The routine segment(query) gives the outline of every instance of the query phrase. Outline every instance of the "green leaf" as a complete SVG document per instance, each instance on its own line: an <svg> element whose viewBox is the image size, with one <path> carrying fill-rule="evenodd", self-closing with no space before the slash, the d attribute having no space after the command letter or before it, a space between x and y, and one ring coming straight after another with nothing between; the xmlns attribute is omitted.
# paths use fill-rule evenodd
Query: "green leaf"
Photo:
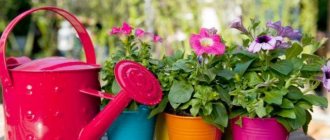
<svg viewBox="0 0 330 140"><path fill-rule="evenodd" d="M264 102L262 99L258 101L255 107L256 113L260 119L261 118L262 118L267 115L266 110L266 108L264 106Z"/></svg>
<svg viewBox="0 0 330 140"><path fill-rule="evenodd" d="M169 101L175 103L184 103L190 100L193 92L194 90L192 86L192 85L185 81L177 81L175 80L169 92Z"/></svg>
<svg viewBox="0 0 330 140"><path fill-rule="evenodd" d="M307 94L309 95L305 95L304 94L303 99L307 101L313 105L324 107L327 107L328 106L328 102L326 98L324 97L319 96L311 94Z"/></svg>
<svg viewBox="0 0 330 140"><path fill-rule="evenodd" d="M251 88L252 87L261 83L263 83L263 81L258 75L256 72L250 72L246 73L245 77L247 78L248 84Z"/></svg>
<svg viewBox="0 0 330 140"><path fill-rule="evenodd" d="M208 82L209 82L213 81L216 76L216 74L214 70L215 69L210 68L212 69L207 69L203 71L203 74L207 76L208 78Z"/></svg>
<svg viewBox="0 0 330 140"><path fill-rule="evenodd" d="M304 64L301 70L303 71L310 72L320 72L321 70L322 65L314 63L315 64Z"/></svg>
<svg viewBox="0 0 330 140"><path fill-rule="evenodd" d="M306 110L313 108L312 107L311 103L308 102L303 100L301 100L297 102L296 105L297 106L298 106Z"/></svg>
<svg viewBox="0 0 330 140"><path fill-rule="evenodd" d="M286 93L280 90L273 90L269 92L265 92L265 99L264 97L265 101L269 104L273 104L280 105L282 104L282 99L283 97Z"/></svg>
<svg viewBox="0 0 330 140"><path fill-rule="evenodd" d="M306 115L305 110L299 107L295 107L294 110L295 114L297 117L295 119L291 120L290 124L293 130L295 130L302 127L305 124L306 120Z"/></svg>
<svg viewBox="0 0 330 140"><path fill-rule="evenodd" d="M303 50L303 49L300 44L299 44L295 42L291 47L287 49L285 55L286 55L286 59L290 59L298 56Z"/></svg>
<svg viewBox="0 0 330 140"><path fill-rule="evenodd" d="M157 114L164 112L165 109L168 103L168 99L166 95L162 100L158 105L159 106L157 106L151 110L151 111L148 117L149 119L156 115Z"/></svg>
<svg viewBox="0 0 330 140"><path fill-rule="evenodd" d="M308 130L308 126L312 118L312 117L309 111L305 110L306 116L306 121L304 125L303 126L303 130L306 135L307 135Z"/></svg>
<svg viewBox="0 0 330 140"><path fill-rule="evenodd" d="M226 108L222 103L214 103L213 105L213 109L211 114L207 116L202 116L204 120L208 121L206 122L211 122L212 124L216 124L221 126L223 127L227 127L228 123L228 116Z"/></svg>
<svg viewBox="0 0 330 140"><path fill-rule="evenodd" d="M242 63L240 63L236 64L235 69L234 67L234 71L242 75L243 75L248 68L252 63L254 60L252 60Z"/></svg>
<svg viewBox="0 0 330 140"><path fill-rule="evenodd" d="M193 116L197 116L201 107L201 100L197 99L192 99L191 101L192 107L190 108L190 112L192 115Z"/></svg>
<svg viewBox="0 0 330 140"><path fill-rule="evenodd" d="M219 85L216 85L216 90L220 97L220 99L228 104L232 103L231 102L230 96L228 92Z"/></svg>
<svg viewBox="0 0 330 140"><path fill-rule="evenodd" d="M293 69L293 63L292 65L291 61L287 60L281 60L283 61L279 61L276 63L271 64L270 67L276 71L284 75L288 75Z"/></svg>
<svg viewBox="0 0 330 140"><path fill-rule="evenodd" d="M202 107L203 111L203 115L210 115L213 109L212 107L212 103L211 102L207 102L209 103L206 103L204 107Z"/></svg>
<svg viewBox="0 0 330 140"><path fill-rule="evenodd" d="M297 118L296 117L294 109L284 109L280 111L277 115L281 116L282 117L293 119Z"/></svg>
<svg viewBox="0 0 330 140"><path fill-rule="evenodd" d="M289 120L292 120L290 119L281 117L277 117L277 121L283 125L289 133L290 131L291 133L292 129L290 125Z"/></svg>
<svg viewBox="0 0 330 140"><path fill-rule="evenodd" d="M182 104L180 103L169 102L173 109L176 109Z"/></svg>
<svg viewBox="0 0 330 140"><path fill-rule="evenodd" d="M304 63L303 65L303 60L300 58L292 58L291 61L293 65L295 71L296 70L299 70L303 67Z"/></svg>
<svg viewBox="0 0 330 140"><path fill-rule="evenodd" d="M121 89L117 82L116 81L115 79L112 84L111 89L114 94L117 94Z"/></svg>
<svg viewBox="0 0 330 140"><path fill-rule="evenodd" d="M173 70L180 70L180 69L186 72L190 72L193 71L192 65L189 65L188 61L183 59L181 59L177 61L173 64L172 69Z"/></svg>
<svg viewBox="0 0 330 140"><path fill-rule="evenodd" d="M226 69L222 70L217 73L217 75L226 79L227 80L229 80L233 78L234 76L234 72Z"/></svg>
<svg viewBox="0 0 330 140"><path fill-rule="evenodd" d="M294 108L294 104L289 100L285 98L283 98L281 106L281 108L284 108L289 109Z"/></svg>
<svg viewBox="0 0 330 140"><path fill-rule="evenodd" d="M301 99L303 96L303 94L300 89L294 86L291 86L287 89L289 90L287 95L286 96L288 99L297 100Z"/></svg>

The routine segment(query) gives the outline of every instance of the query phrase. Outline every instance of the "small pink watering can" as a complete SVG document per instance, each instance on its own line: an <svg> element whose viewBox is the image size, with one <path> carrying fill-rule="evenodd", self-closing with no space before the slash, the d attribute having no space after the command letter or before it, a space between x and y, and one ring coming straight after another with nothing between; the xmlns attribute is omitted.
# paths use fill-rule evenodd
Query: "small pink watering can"
<svg viewBox="0 0 330 140"><path fill-rule="evenodd" d="M147 105L154 105L160 102L162 95L161 87L155 77L146 69L137 63L130 61L122 61L117 64L115 68L115 73L116 79L121 87L122 91L114 97L99 91L100 87L98 77L100 66L96 64L96 60L93 46L90 38L87 32L80 22L72 15L66 11L53 7L41 7L24 12L11 21L2 34L0 41L0 73L3 90L3 99L5 115L5 140L95 140L100 139L106 130L116 118L125 108L132 99ZM87 63L75 60L58 57L45 58L32 61L26 57L11 58L5 59L6 45L6 41L10 32L19 21L26 16L36 11L45 10L52 11L62 16L72 24L81 40L81 43L84 48ZM113 100L99 113L100 101L99 97L107 98Z"/></svg>

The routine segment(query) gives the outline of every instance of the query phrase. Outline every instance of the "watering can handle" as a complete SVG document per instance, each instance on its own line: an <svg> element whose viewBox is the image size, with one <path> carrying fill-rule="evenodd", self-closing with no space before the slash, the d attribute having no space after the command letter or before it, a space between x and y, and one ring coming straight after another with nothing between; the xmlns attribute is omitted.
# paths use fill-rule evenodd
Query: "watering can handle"
<svg viewBox="0 0 330 140"><path fill-rule="evenodd" d="M82 24L77 18L68 12L62 9L54 7L38 7L40 8L35 8L24 12L19 15L12 20L7 26L3 32L2 35L0 39L0 77L2 81L2 85L5 86L10 86L12 85L12 81L9 74L6 63L6 55L5 57L6 49L6 41L9 35L9 34L17 23L25 17L30 14L37 11L42 11L42 10L55 12L56 13L62 16L71 23L71 24L75 29L81 41L82 46L83 45L87 63L90 64L96 64L96 59L93 45L88 33Z"/></svg>

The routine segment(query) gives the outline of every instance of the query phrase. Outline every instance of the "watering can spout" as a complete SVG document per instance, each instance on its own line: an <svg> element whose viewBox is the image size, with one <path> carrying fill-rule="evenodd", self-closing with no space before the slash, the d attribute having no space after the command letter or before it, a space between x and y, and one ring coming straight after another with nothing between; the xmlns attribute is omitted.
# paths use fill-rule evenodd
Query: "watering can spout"
<svg viewBox="0 0 330 140"><path fill-rule="evenodd" d="M100 139L109 127L115 120L125 108L129 103L131 100L128 96L127 94L119 93L115 98L108 96L110 94L103 94L103 97L108 98L106 99L114 99L106 106L104 108L101 112L99 112L97 116L88 123L81 131L79 136L79 140L85 140ZM99 96L101 92L95 90L95 91L94 91L90 89L88 90L81 91L84 93L91 94L99 94Z"/></svg>

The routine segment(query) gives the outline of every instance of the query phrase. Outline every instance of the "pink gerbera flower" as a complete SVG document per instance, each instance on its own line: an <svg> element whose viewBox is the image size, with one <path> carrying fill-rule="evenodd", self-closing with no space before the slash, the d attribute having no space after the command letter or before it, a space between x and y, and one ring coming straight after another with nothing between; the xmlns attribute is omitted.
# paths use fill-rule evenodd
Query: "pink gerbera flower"
<svg viewBox="0 0 330 140"><path fill-rule="evenodd" d="M216 34L216 29L212 28L211 29L201 28L200 33L198 34L193 34L190 38L190 44L196 54L200 56L201 55L205 53L206 54L222 55L225 51L225 45L221 42L221 38L220 36Z"/></svg>

